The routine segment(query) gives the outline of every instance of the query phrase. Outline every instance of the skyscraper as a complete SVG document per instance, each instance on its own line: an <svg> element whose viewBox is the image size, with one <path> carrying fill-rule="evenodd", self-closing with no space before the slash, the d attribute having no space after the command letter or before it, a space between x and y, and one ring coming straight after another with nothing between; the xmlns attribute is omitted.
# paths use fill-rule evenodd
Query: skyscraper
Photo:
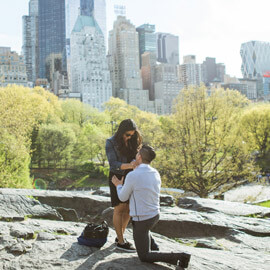
<svg viewBox="0 0 270 270"><path fill-rule="evenodd" d="M141 60L142 64L141 68L141 72L143 87L143 89L145 89L149 90L149 98L150 100L154 100L155 98L155 91L154 86L155 80L155 76L156 56L156 52L152 52L146 51L141 55Z"/></svg>
<svg viewBox="0 0 270 270"><path fill-rule="evenodd" d="M39 29L39 78L46 78L46 71L45 69L47 57L50 57L51 54L62 54L62 70L66 70L66 33L65 4L65 0L39 0L38 5Z"/></svg>
<svg viewBox="0 0 270 270"><path fill-rule="evenodd" d="M65 3L65 15L66 33L66 39L69 40L74 26L77 19L80 14L80 0L66 0Z"/></svg>
<svg viewBox="0 0 270 270"><path fill-rule="evenodd" d="M263 76L262 80L263 82L263 93L264 99L270 101L270 72L266 72Z"/></svg>
<svg viewBox="0 0 270 270"><path fill-rule="evenodd" d="M200 85L201 82L203 82L202 65L200 64L196 64L196 56L194 55L186 55L188 56L184 56L183 59L184 60L182 65L178 66L178 71L179 81L184 84L185 88L186 87L190 85Z"/></svg>
<svg viewBox="0 0 270 270"><path fill-rule="evenodd" d="M270 71L270 43L268 42L256 41L248 41L250 42L243 43L241 46L240 53L242 60L241 70L244 78L255 79L259 77L263 76L264 73Z"/></svg>
<svg viewBox="0 0 270 270"><path fill-rule="evenodd" d="M103 104L109 100L112 95L112 85L110 79L110 74L106 57L106 53L103 34L99 26L93 17L94 16L79 16L73 29L71 36L71 71L72 93L80 93L82 102L90 105L100 110L104 109Z"/></svg>
<svg viewBox="0 0 270 270"><path fill-rule="evenodd" d="M173 109L173 103L175 99L178 95L180 91L183 88L183 84L178 82L177 69L178 68L174 65L167 64L163 63L159 63L155 68L155 99L163 100L164 104L164 114L168 114L172 113Z"/></svg>
<svg viewBox="0 0 270 270"><path fill-rule="evenodd" d="M118 16L118 20L114 22L114 28L109 33L109 65L110 69L113 88L113 96L118 97L120 89L129 89L136 90L142 89L142 80L140 74L139 57L138 34L134 25L128 20L122 16Z"/></svg>
<svg viewBox="0 0 270 270"><path fill-rule="evenodd" d="M77 19L80 14L80 0L67 0L69 1L65 1L65 14L66 34L66 55L67 71L68 75L72 74L71 73L70 58L70 37L74 26ZM70 78L70 76L69 75L68 77L69 83L71 83Z"/></svg>
<svg viewBox="0 0 270 270"><path fill-rule="evenodd" d="M23 56L19 55L14 51L11 51L10 47L0 47L0 87L4 87L10 84L14 84L26 86L28 85L26 69L26 66L24 62Z"/></svg>
<svg viewBox="0 0 270 270"><path fill-rule="evenodd" d="M81 15L86 16L93 16L96 21L101 29L104 36L104 42L107 47L107 41L106 14L106 1L104 0L80 0L80 3Z"/></svg>
<svg viewBox="0 0 270 270"><path fill-rule="evenodd" d="M178 37L168 33L156 33L157 47L157 61L158 61L162 63L167 63L173 65L178 65L179 63L179 39Z"/></svg>
<svg viewBox="0 0 270 270"><path fill-rule="evenodd" d="M117 20L114 23L114 27L109 33L109 53L108 57L113 89L113 96L118 97L125 100L128 104L136 106L142 110L154 112L161 111L162 113L162 101L149 101L149 90L142 90L142 81L139 63L139 53L138 32L133 24L123 16L118 16Z"/></svg>
<svg viewBox="0 0 270 270"><path fill-rule="evenodd" d="M38 0L30 0L29 3L29 14L28 16L24 16L22 17L23 25L23 44L22 49L23 53L24 61L26 65L26 69L27 73L28 81L35 83L36 80L38 76L38 67L39 63L38 58Z"/></svg>
<svg viewBox="0 0 270 270"><path fill-rule="evenodd" d="M137 31L139 35L139 44L140 62L140 67L142 66L142 62L141 57L144 52L152 52L156 53L157 44L156 41L156 37L154 33L155 31L155 25L145 24L142 25L136 28Z"/></svg>
<svg viewBox="0 0 270 270"><path fill-rule="evenodd" d="M224 82L224 77L226 69L225 70L225 65L221 63L216 63L216 59L211 57L206 57L206 58L202 65L203 79L206 85L209 85L211 82L216 81Z"/></svg>

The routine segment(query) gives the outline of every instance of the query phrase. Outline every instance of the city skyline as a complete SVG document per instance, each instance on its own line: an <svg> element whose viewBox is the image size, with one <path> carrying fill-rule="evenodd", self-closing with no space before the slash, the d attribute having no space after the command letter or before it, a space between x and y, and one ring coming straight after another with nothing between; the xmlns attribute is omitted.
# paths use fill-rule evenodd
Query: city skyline
<svg viewBox="0 0 270 270"><path fill-rule="evenodd" d="M232 76L242 77L241 70L241 61L240 50L241 44L253 40L268 42L270 41L270 31L267 27L268 9L270 5L269 1L265 0L258 0L254 6L254 1L250 0L240 0L236 1L230 0L166 0L152 0L142 1L122 0L126 6L127 18L137 27L145 23L155 24L156 28L156 32L165 32L179 36L180 65L183 63L183 56L188 55L196 55L197 63L202 63L206 57L215 57L217 63L224 63L226 66L226 73ZM22 40L22 16L28 14L28 6L29 0L9 0L1 3L0 14L0 46L7 46L21 54ZM113 23L113 4L119 2L115 0L107 0L108 19L107 26L108 31L112 29ZM162 5L166 2L166 6Z"/></svg>

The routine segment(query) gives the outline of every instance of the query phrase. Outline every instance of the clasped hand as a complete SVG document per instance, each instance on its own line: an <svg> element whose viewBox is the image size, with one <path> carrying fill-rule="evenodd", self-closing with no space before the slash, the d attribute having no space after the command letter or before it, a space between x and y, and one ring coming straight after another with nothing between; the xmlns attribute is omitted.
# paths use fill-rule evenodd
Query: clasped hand
<svg viewBox="0 0 270 270"><path fill-rule="evenodd" d="M121 179L120 181L115 175L112 177L112 183L117 187L119 185L123 185L124 177L124 175Z"/></svg>

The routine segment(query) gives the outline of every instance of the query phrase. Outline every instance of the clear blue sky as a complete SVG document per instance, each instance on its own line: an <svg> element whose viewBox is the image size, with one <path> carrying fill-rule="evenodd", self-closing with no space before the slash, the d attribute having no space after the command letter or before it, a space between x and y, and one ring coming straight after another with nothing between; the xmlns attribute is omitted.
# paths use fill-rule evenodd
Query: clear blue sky
<svg viewBox="0 0 270 270"><path fill-rule="evenodd" d="M227 74L234 76L241 77L241 66L240 47L242 43L252 40L257 40L270 42L270 31L269 22L270 0L162 0L121 0L125 3L127 10L127 16L136 27L144 23L156 24L156 30L160 32L169 32L179 36L180 44L180 61L181 63L184 55L193 54L197 56L197 63L201 63L206 57L215 57L217 62L225 63ZM28 0L0 0L0 46L8 46L19 52L21 51L22 39L22 16L28 14ZM110 7L115 0L107 0ZM108 21L108 31L112 26L112 22Z"/></svg>

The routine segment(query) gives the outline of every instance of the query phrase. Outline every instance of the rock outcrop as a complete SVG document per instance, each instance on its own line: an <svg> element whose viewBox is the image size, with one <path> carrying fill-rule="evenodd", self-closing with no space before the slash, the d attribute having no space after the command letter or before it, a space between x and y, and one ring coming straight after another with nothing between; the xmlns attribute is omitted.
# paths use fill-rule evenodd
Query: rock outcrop
<svg viewBox="0 0 270 270"><path fill-rule="evenodd" d="M131 270L140 269L176 269L172 265L161 263L149 264L140 262L136 254L126 253L116 250L114 245L115 233L111 228L107 243L100 249L78 245L77 239L85 226L86 217L99 219L104 218L110 220L112 211L108 197L77 192L0 189L0 269L76 269L80 270L89 269ZM244 204L196 198L184 198L179 201L179 206L165 206L161 208L161 218L154 230L153 235L160 247L160 251L182 251L192 253L192 258L188 269L195 270L259 269L265 270L270 268L270 219L268 218L269 208L259 207ZM132 228L128 227L125 237L132 242Z"/></svg>

